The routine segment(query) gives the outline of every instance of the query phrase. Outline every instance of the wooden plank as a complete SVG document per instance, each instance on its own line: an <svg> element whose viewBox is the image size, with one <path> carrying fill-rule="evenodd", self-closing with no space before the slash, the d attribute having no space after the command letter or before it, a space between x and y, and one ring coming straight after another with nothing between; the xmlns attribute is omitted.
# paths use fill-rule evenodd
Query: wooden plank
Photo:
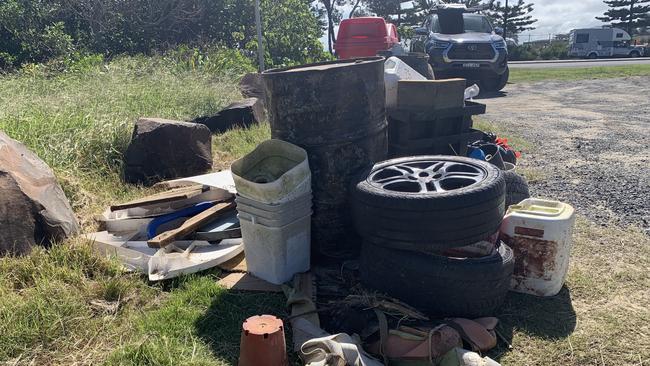
<svg viewBox="0 0 650 366"><path fill-rule="evenodd" d="M236 207L236 204L232 201L220 203L187 220L183 225L176 229L164 232L148 241L148 246L156 248L162 248L174 242L175 240L180 239L190 234L206 223L215 219Z"/></svg>
<svg viewBox="0 0 650 366"><path fill-rule="evenodd" d="M218 268L225 272L231 273L236 272L240 273L244 273L248 271L247 264L245 260L245 256L243 252L241 254L234 258L230 260L219 265Z"/></svg>
<svg viewBox="0 0 650 366"><path fill-rule="evenodd" d="M194 186L184 187L171 190L152 195L139 199L120 204L110 206L110 211L116 211L136 207L138 207L186 199L196 196L204 192L202 185L195 185Z"/></svg>
<svg viewBox="0 0 650 366"><path fill-rule="evenodd" d="M444 80L427 80L423 81L405 80L398 81L397 107L401 109L412 109L431 110L462 107L464 104L464 93L466 86L466 79L448 79Z"/></svg>
<svg viewBox="0 0 650 366"><path fill-rule="evenodd" d="M231 273L218 281L217 283L227 289L238 291L261 292L265 292L278 293L282 292L282 287L279 285L272 284L247 273Z"/></svg>

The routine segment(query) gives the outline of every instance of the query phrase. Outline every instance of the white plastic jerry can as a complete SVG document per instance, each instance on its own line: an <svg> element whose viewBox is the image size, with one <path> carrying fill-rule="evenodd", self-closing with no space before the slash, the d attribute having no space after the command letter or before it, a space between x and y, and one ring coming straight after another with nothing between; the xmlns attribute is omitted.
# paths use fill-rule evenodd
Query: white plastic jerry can
<svg viewBox="0 0 650 366"><path fill-rule="evenodd" d="M397 57L394 56L387 59L385 63L384 77L386 92L386 108L393 108L397 106L397 98L398 84L400 80L416 80L425 81L427 79L419 73Z"/></svg>
<svg viewBox="0 0 650 366"><path fill-rule="evenodd" d="M559 293L564 283L568 270L572 240L572 236L575 219L575 210L571 205L556 201L543 200L531 198L509 207L501 227L501 237L504 242L513 249L515 258L515 268L510 287L512 291L541 296L553 296Z"/></svg>

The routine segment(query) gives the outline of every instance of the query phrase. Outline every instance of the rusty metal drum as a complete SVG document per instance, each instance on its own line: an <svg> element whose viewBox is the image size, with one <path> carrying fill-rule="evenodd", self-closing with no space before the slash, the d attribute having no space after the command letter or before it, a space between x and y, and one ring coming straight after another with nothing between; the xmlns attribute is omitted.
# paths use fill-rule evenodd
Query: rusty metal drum
<svg viewBox="0 0 650 366"><path fill-rule="evenodd" d="M314 262L349 259L358 255L360 244L351 223L348 195L352 181L359 171L379 161L385 160L387 155L387 124L385 111L384 60L381 56L351 60L341 60L266 71L263 75L269 119L273 138L290 142L307 150L312 176L313 207L312 228L312 254Z"/></svg>

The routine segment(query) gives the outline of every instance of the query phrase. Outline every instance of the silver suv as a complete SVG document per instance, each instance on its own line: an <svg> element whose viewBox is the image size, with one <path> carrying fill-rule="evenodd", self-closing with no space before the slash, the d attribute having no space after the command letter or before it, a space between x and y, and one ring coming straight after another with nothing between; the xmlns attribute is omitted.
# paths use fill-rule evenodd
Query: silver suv
<svg viewBox="0 0 650 366"><path fill-rule="evenodd" d="M502 36L503 30L499 28L494 29L485 14L468 13L466 9L453 8L451 9L438 9L428 16L421 27L415 29L416 36L411 45L411 52L426 52L430 58L430 63L437 79L460 77L473 81L478 81L483 91L497 91L504 88L509 78L507 43Z"/></svg>

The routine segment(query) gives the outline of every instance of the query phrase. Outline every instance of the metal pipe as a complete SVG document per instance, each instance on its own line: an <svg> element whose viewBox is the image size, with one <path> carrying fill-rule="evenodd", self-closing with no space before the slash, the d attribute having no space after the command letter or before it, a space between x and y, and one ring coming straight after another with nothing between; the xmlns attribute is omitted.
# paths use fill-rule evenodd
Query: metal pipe
<svg viewBox="0 0 650 366"><path fill-rule="evenodd" d="M261 14L260 5L260 0L256 0L255 5L255 15L257 32L258 46L258 52L259 72L263 72L265 70L264 57L264 50L262 34Z"/></svg>
<svg viewBox="0 0 650 366"><path fill-rule="evenodd" d="M503 27L504 35L504 39L508 38L507 37L507 32L508 14L508 0L505 0L505 4L504 21Z"/></svg>

